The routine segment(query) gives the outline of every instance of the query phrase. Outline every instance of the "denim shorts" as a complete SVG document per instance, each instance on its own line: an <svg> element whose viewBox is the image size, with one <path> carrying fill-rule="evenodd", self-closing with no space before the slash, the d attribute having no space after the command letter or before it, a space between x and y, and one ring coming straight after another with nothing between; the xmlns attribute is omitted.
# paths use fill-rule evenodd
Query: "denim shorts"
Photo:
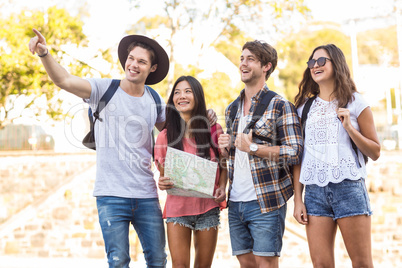
<svg viewBox="0 0 402 268"><path fill-rule="evenodd" d="M167 223L172 223L181 225L191 229L191 230L195 230L199 231L208 230L212 228L216 229L219 226L220 222L220 211L219 207L216 207L202 214L196 215L176 217L167 217L166 222Z"/></svg>
<svg viewBox="0 0 402 268"><path fill-rule="evenodd" d="M230 202L228 215L229 221L229 229L233 256L240 255L252 252L255 256L279 256L282 248L282 240L285 228L285 221L287 206L286 204L280 208L267 213L261 213L260 207L258 202L255 199L254 201L242 202Z"/></svg>
<svg viewBox="0 0 402 268"><path fill-rule="evenodd" d="M369 198L364 179L353 180L346 179L339 183L330 183L323 187L315 185L306 185L305 190L305 204L308 215L315 216L331 217L334 221L340 218L349 217L359 215L372 215Z"/></svg>

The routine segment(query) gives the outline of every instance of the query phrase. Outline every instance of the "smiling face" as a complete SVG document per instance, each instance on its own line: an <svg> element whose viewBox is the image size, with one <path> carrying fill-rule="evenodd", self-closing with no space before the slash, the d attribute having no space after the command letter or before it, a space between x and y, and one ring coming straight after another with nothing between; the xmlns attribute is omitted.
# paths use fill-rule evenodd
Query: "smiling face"
<svg viewBox="0 0 402 268"><path fill-rule="evenodd" d="M127 60L125 64L125 72L127 80L133 83L140 84L144 84L147 78L150 73L155 71L157 67L157 64L151 66L151 55L149 51L141 47L137 46L130 51Z"/></svg>
<svg viewBox="0 0 402 268"><path fill-rule="evenodd" d="M174 89L173 94L173 103L175 107L180 113L182 115L191 115L194 108L195 103L193 91L190 85L186 80L179 82Z"/></svg>
<svg viewBox="0 0 402 268"><path fill-rule="evenodd" d="M327 59L324 66L318 66L317 61L314 65L314 67L310 69L310 73L313 80L319 85L321 85L325 83L333 83L334 81L334 72L333 65L332 61ZM315 51L312 57L312 59L316 60L321 57L329 58L330 60L330 57L325 49L320 49L316 51Z"/></svg>
<svg viewBox="0 0 402 268"><path fill-rule="evenodd" d="M270 67L270 63L269 63L265 66L261 66L261 62L258 60L256 56L247 49L244 49L240 58L240 63L239 67L241 75L241 80L246 84L251 84L256 83L256 82L261 80L265 81L265 75L267 71L268 71Z"/></svg>

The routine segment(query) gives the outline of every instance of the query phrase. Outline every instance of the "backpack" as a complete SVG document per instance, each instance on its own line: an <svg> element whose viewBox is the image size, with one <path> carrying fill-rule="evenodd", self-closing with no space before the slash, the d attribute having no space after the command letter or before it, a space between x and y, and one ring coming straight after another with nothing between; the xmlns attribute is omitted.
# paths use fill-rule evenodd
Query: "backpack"
<svg viewBox="0 0 402 268"><path fill-rule="evenodd" d="M248 134L251 129L253 129L257 121L261 118L273 97L274 97L278 94L273 91L269 90L267 92L263 91L261 94L260 99L261 99L254 111L253 116L251 121L246 127L243 132L243 133ZM227 132L228 134L232 134L232 125L236 116L236 115L240 101L240 96L231 104L230 109L229 119L226 123L228 129ZM262 140L272 143L272 139L262 136L257 135L253 131L253 137L256 137Z"/></svg>
<svg viewBox="0 0 402 268"><path fill-rule="evenodd" d="M302 112L302 116L301 121L303 132L303 139L305 136L305 121L306 123L308 113L313 102L316 99L317 95L308 99L303 108ZM359 162L358 155L358 149L356 145L352 139L350 137L351 144L356 156L356 161L359 165L359 167L362 167L361 163ZM368 157L367 156L363 154L363 157L364 159L366 165L368 161ZM347 103L346 105L342 108L347 108Z"/></svg>
<svg viewBox="0 0 402 268"><path fill-rule="evenodd" d="M101 98L99 102L95 112L93 114L90 106L88 110L88 114L90 125L90 129L86 136L83 139L82 144L90 149L96 150L95 136L94 127L96 120L103 121L103 119L99 117L99 114L102 110L108 103L115 93L120 84L120 80L113 79L110 85L104 94ZM146 85L152 96L156 104L157 112L158 117L161 112L161 101L158 94L155 90L150 87ZM154 140L154 134L152 130L152 144L154 145L155 141ZM153 155L153 148L152 150L152 157Z"/></svg>
<svg viewBox="0 0 402 268"><path fill-rule="evenodd" d="M274 92L270 90L266 91L268 92L263 91L260 97L260 101L254 111L252 119L250 123L246 127L242 133L248 134L251 129L253 129L256 123L261 117L264 113L273 97L274 97L278 94ZM227 134L232 134L232 124L234 121L238 108L240 101L240 96L230 105L230 112L229 119L226 123L227 127ZM258 135L253 131L252 136L264 141L274 144L278 146L281 145L280 140L273 140L270 138ZM289 174L289 169L284 165L280 165L279 172L279 177L283 177ZM232 153L234 153L235 147L231 146Z"/></svg>

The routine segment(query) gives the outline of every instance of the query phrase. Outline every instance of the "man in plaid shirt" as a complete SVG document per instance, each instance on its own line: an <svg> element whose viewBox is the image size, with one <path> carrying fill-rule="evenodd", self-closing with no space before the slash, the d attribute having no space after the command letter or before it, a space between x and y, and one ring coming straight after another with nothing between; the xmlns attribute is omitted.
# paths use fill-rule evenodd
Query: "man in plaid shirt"
<svg viewBox="0 0 402 268"><path fill-rule="evenodd" d="M229 223L232 252L239 260L241 267L278 267L280 253L282 248L282 240L285 228L286 202L293 194L291 166L298 164L301 158L303 146L301 126L294 105L277 94L272 98L263 114L250 132L243 131L251 121L256 108L261 101L263 95L270 91L266 85L266 81L277 65L277 54L275 49L267 43L256 41L244 43L239 67L242 79L246 87L241 91L239 104L232 123L229 115L233 106L233 102L226 108L226 120L229 134L220 135L218 142L223 154L228 158L229 182Z"/></svg>

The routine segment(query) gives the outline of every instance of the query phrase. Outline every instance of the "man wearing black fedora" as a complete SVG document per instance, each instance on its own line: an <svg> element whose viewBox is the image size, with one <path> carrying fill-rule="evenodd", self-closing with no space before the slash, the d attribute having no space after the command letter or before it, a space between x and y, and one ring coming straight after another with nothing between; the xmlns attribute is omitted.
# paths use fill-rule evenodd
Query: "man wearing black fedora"
<svg viewBox="0 0 402 268"><path fill-rule="evenodd" d="M125 78L120 81L119 86L107 105L99 114L100 119L96 121L95 129L97 160L97 168L94 194L96 198L99 218L105 244L109 267L129 267L130 260L129 247L129 224L133 224L143 248L146 262L148 267L166 267L165 234L161 211L151 165L152 144L151 137L151 132L154 126L161 130L165 120L165 104L159 93L158 96L162 105L161 113L157 112L154 98L146 85L156 84L165 78L169 69L169 58L165 51L155 40L139 35L131 35L123 38L120 42L118 49L119 60L125 72ZM85 100L94 112L103 95L111 84L113 79L99 78L83 79L69 74L51 55L46 45L46 41L40 32L34 29L36 36L32 38L29 44L30 52L38 54L51 80L59 87Z"/></svg>

